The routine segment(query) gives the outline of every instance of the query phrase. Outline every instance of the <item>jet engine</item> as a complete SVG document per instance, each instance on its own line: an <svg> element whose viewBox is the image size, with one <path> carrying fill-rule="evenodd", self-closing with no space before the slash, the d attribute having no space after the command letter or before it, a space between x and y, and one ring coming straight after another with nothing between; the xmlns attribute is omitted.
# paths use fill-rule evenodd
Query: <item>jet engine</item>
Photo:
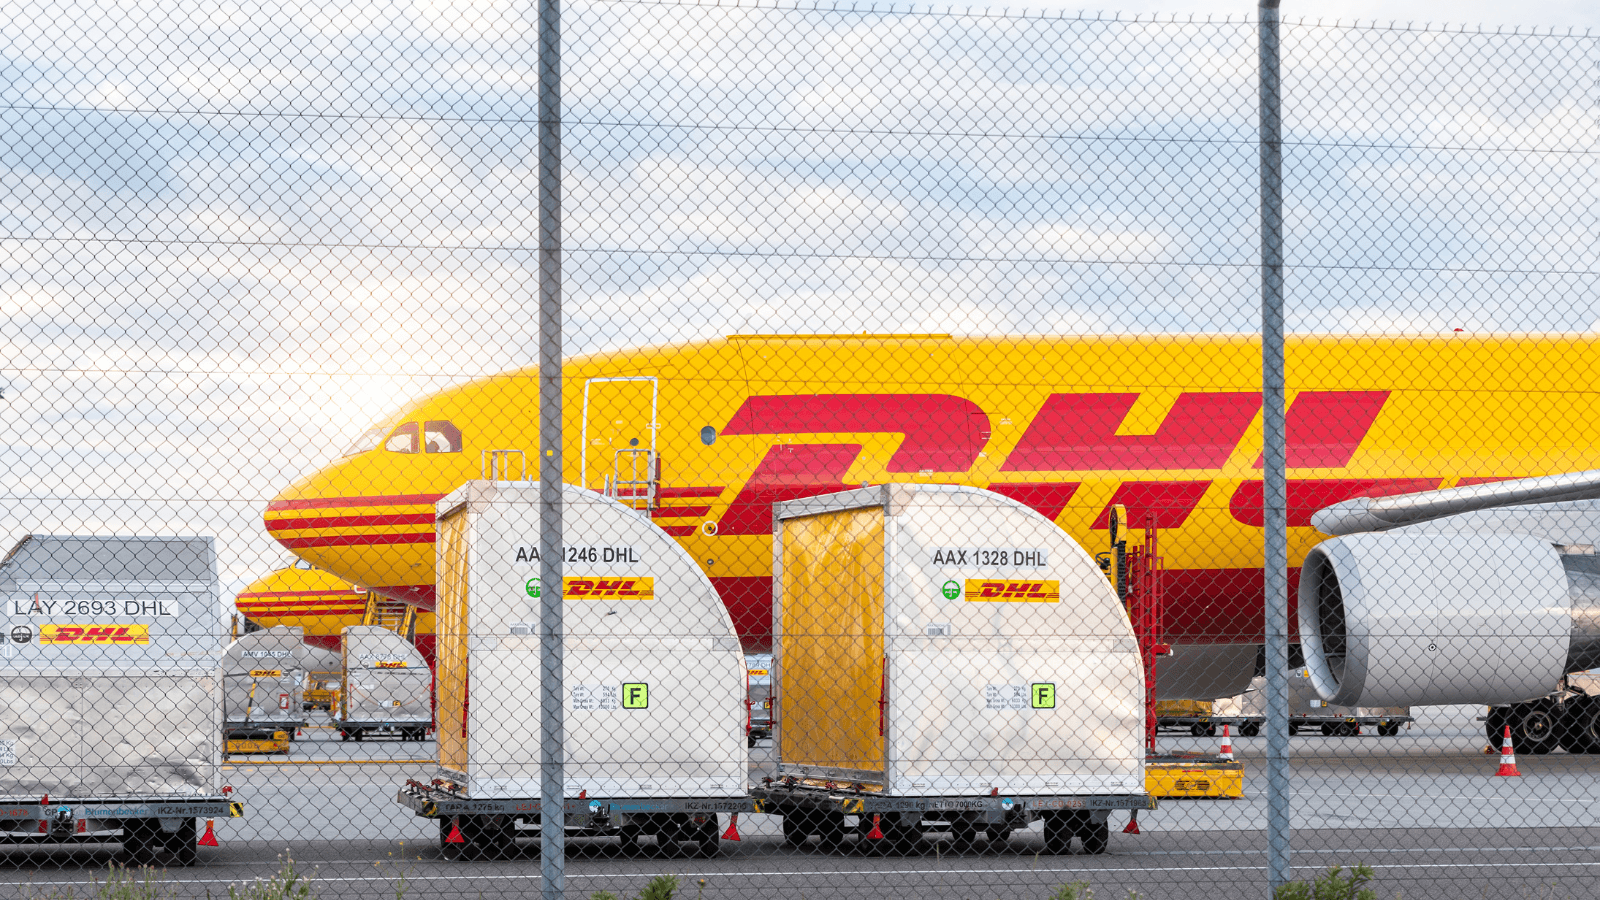
<svg viewBox="0 0 1600 900"><path fill-rule="evenodd" d="M1551 693L1564 674L1600 665L1600 556L1559 553L1549 541L1521 534L1416 532L1402 531L1349 534L1321 543L1306 556L1299 588L1300 631L1309 676L1319 694L1332 705L1366 706L1515 703Z"/></svg>

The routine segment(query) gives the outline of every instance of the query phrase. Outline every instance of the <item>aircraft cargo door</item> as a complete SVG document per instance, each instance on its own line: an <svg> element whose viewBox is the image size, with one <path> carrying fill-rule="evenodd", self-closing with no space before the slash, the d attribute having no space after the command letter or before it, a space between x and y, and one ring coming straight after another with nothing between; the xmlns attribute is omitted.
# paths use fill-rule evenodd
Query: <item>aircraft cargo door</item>
<svg viewBox="0 0 1600 900"><path fill-rule="evenodd" d="M827 513L783 521L782 536L779 679L777 704L780 757L786 764L848 770L868 779L881 778L886 764L881 701L884 695L884 512L881 507Z"/></svg>
<svg viewBox="0 0 1600 900"><path fill-rule="evenodd" d="M655 376L591 378L585 382L582 426L584 450L581 477L583 487L597 490L614 489L614 495L625 503L643 508L655 463L658 387Z"/></svg>

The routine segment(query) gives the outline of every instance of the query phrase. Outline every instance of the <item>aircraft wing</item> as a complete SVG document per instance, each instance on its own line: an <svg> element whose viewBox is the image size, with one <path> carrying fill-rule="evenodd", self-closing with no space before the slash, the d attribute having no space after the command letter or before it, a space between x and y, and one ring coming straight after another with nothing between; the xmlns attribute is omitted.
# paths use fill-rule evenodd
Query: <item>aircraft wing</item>
<svg viewBox="0 0 1600 900"><path fill-rule="evenodd" d="M1595 535L1594 525L1600 525L1600 504L1581 503L1600 499L1600 469L1581 472L1527 478L1453 488L1370 498L1355 498L1325 507L1312 515L1312 525L1320 531L1335 536L1363 532L1384 531L1473 513L1471 527L1450 530L1505 530L1480 527L1490 522L1507 519L1507 515L1485 516L1488 511L1510 512L1513 507L1525 509L1509 518L1519 521L1553 517L1538 533L1546 529ZM1555 541L1559 543L1579 543L1593 541L1591 536L1588 541Z"/></svg>

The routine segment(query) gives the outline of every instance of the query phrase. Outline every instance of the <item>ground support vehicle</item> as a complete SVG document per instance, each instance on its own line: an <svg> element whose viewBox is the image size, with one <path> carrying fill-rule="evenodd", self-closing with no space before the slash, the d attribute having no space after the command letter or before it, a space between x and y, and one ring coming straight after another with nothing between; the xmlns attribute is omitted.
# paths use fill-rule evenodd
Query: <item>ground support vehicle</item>
<svg viewBox="0 0 1600 900"><path fill-rule="evenodd" d="M1157 716L1157 728L1172 731L1178 731L1198 737L1207 736L1217 736L1224 725L1231 727L1233 734L1246 737L1253 737L1260 734L1264 721L1264 717L1254 716Z"/></svg>
<svg viewBox="0 0 1600 900"><path fill-rule="evenodd" d="M966 845L982 831L997 839L1042 816L1051 852L1063 852L1075 836L1092 852L1104 851L1110 810L1151 808L1144 781L1145 684L1140 649L1123 605L1093 559L1052 521L1013 499L978 489L952 485L888 484L780 503L774 506L774 691L778 778L757 790L764 807L782 816L790 839L816 834L829 846L840 843L851 820L872 846L906 846L920 839L924 827L948 828Z"/></svg>
<svg viewBox="0 0 1600 900"><path fill-rule="evenodd" d="M1047 851L1057 854L1067 853L1075 837L1089 854L1104 853L1109 837L1109 815L1115 810L1155 809L1155 798L1139 794L1018 796L888 796L861 785L842 785L788 777L770 781L752 790L755 811L783 816L784 840L798 846L815 836L824 850L841 849L847 836L856 834L859 845L871 852L910 852L926 832L949 833L957 850L973 849L981 837L998 844L1007 841L1014 830L1025 829L1042 818Z"/></svg>
<svg viewBox="0 0 1600 900"><path fill-rule="evenodd" d="M1398 735L1404 726L1414 721L1408 707L1373 707L1333 706L1322 700L1313 686L1307 668L1298 667L1290 670L1287 677L1290 736L1316 732L1326 736L1358 736L1366 728L1374 728L1378 736L1389 737ZM1249 737L1258 734L1265 720L1266 706L1265 677L1256 676L1244 694L1215 701L1215 711L1222 714L1210 721L1220 725L1226 717L1242 718L1255 724L1255 730L1247 732L1241 723L1238 734Z"/></svg>
<svg viewBox="0 0 1600 900"><path fill-rule="evenodd" d="M728 612L695 560L642 511L601 494L568 485L563 487L563 625L564 787L570 827L634 840L652 835L661 846L694 841L702 855L716 854L721 842L716 813L749 809L745 658ZM443 849L472 857L510 852L518 824L538 825L541 784L541 643L536 625L541 612L539 547L527 540L539 530L538 483L471 481L438 501L437 775L430 785L408 784L396 799L419 815L439 818Z"/></svg>
<svg viewBox="0 0 1600 900"><path fill-rule="evenodd" d="M100 537L31 535L21 540L0 563L0 595L9 623L0 662L0 841L45 844L120 842L126 863L153 863L166 850L178 866L195 864L198 820L242 815L242 806L221 783L223 617L217 594L213 540L208 537Z"/></svg>
<svg viewBox="0 0 1600 900"><path fill-rule="evenodd" d="M198 821L243 816L243 803L221 794L183 797L141 796L62 798L45 797L30 801L13 798L0 798L0 843L67 844L121 842L120 860L129 865L157 864L161 850L169 851L176 866L193 866L197 861L199 832Z"/></svg>
<svg viewBox="0 0 1600 900"><path fill-rule="evenodd" d="M755 747L758 741L772 738L773 709L771 668L772 660L771 654L753 654L746 657L747 677L747 700L749 707L749 725L748 746Z"/></svg>
<svg viewBox="0 0 1600 900"><path fill-rule="evenodd" d="M297 733L307 723L302 698L306 657L310 654L300 626L276 626L242 635L224 649L222 667L224 731L232 752L280 752L248 748L269 746L258 742L293 741Z"/></svg>
<svg viewBox="0 0 1600 900"><path fill-rule="evenodd" d="M694 844L696 856L716 856L723 832L718 816L752 812L756 809L749 797L705 798L606 798L581 796L564 798L565 828L569 837L618 838L625 853L637 851L643 838L654 838L656 853L666 855L687 844ZM397 796L398 802L422 817L437 819L442 850L452 859L502 858L517 854L518 826L536 829L541 826L538 798L471 799L459 793L451 783L436 779L432 785L410 780Z"/></svg>
<svg viewBox="0 0 1600 900"><path fill-rule="evenodd" d="M1145 767L1146 791L1154 797L1175 798L1238 798L1243 796L1243 766L1239 762L1218 757L1195 754L1165 754L1147 758Z"/></svg>
<svg viewBox="0 0 1600 900"><path fill-rule="evenodd" d="M344 663L338 716L334 724L341 740L361 741L368 737L386 736L413 741L424 740L433 723L432 696L432 672L420 652L405 638L380 625L357 625L344 628L341 635Z"/></svg>
<svg viewBox="0 0 1600 900"><path fill-rule="evenodd" d="M342 681L342 672L318 672L309 673L303 694L302 707L305 711L320 710L331 712L339 705Z"/></svg>

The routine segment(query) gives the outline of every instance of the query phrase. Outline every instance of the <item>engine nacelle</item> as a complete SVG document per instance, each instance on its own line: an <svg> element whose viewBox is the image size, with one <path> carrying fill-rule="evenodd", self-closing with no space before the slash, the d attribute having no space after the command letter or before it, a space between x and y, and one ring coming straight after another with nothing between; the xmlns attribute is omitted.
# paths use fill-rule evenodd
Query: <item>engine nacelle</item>
<svg viewBox="0 0 1600 900"><path fill-rule="evenodd" d="M1597 578L1596 556L1563 557L1545 540L1518 534L1431 533L1399 531L1355 534L1329 540L1312 549L1305 560L1299 588L1300 632L1309 675L1320 696L1333 705L1389 706L1510 703L1544 695L1554 689L1563 674L1593 665L1600 645L1593 632Z"/></svg>

